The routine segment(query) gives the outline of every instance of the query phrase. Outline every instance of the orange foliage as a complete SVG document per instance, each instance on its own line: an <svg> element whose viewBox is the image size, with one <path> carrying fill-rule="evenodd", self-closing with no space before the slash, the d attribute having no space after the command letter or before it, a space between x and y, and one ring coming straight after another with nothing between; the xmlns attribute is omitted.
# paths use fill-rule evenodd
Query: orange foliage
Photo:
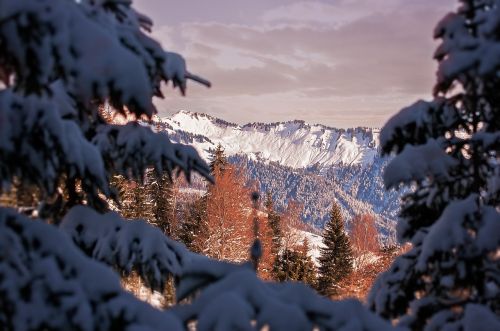
<svg viewBox="0 0 500 331"><path fill-rule="evenodd" d="M248 252L253 238L251 212L250 190L243 186L243 176L239 170L231 166L226 166L223 171L216 169L214 173L215 185L210 186L207 194L206 225L205 230L200 239L203 249L203 253L215 259L239 262L248 260Z"/></svg>
<svg viewBox="0 0 500 331"><path fill-rule="evenodd" d="M380 245L378 239L378 233L375 224L375 216L368 214L362 214L354 217L352 221L352 225L350 233L350 240L353 250L356 267L362 267L367 264L371 254L368 253L377 253L380 249Z"/></svg>
<svg viewBox="0 0 500 331"><path fill-rule="evenodd" d="M401 255L406 248L393 247L391 248L387 248L375 253L377 260L366 265L362 268L355 270L346 278L340 282L338 293L334 298L335 300L350 298L355 298L362 301L366 301L366 298L374 282L379 274L387 270L397 256Z"/></svg>
<svg viewBox="0 0 500 331"><path fill-rule="evenodd" d="M272 280L272 272L274 261L276 257L272 253L272 240L271 231L267 222L267 217L259 217L259 238L261 242L263 251L260 261L258 269L258 275L263 279L268 280Z"/></svg>

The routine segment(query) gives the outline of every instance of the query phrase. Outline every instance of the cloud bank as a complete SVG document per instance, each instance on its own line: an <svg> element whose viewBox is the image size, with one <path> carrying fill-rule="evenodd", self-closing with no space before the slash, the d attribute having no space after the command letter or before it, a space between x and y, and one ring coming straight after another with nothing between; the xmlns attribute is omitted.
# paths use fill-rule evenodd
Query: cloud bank
<svg viewBox="0 0 500 331"><path fill-rule="evenodd" d="M431 56L437 44L432 40L432 31L438 20L454 7L454 0L439 1L383 0L295 1L272 1L258 0L253 3L236 0L216 14L192 4L192 12L187 12L173 24L168 24L168 16L153 17L159 23L153 33L167 48L182 53L186 57L191 70L210 79L215 86L209 91L191 84L187 98L179 98L169 91L167 99L156 102L163 116L181 109L204 112L236 122L271 121L298 119L340 127L359 126L379 127L393 114L416 99L430 96L436 68ZM142 11L148 15L146 3L139 2ZM242 11L250 14L238 18ZM163 6L169 6L170 1L163 1ZM149 6L156 1L147 0Z"/></svg>

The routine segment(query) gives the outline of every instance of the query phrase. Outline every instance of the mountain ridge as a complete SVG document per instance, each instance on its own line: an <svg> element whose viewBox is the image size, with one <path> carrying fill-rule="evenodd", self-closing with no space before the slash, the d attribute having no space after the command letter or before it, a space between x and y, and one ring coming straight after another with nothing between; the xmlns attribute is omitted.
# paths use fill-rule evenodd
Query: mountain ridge
<svg viewBox="0 0 500 331"><path fill-rule="evenodd" d="M340 129L319 125L312 125L300 120L269 123L250 123L243 125L234 124L207 114L181 111L169 117L156 118L152 124L155 128L166 131L172 141L192 145L205 160L209 161L210 152L220 143L231 162L239 164L246 169L248 182L257 183L260 191L271 193L278 209L284 211L291 200L303 205L302 221L321 229L327 220L333 201L340 205L348 229L353 216L366 213L377 216L377 226L385 242L395 242L395 226L399 205L399 194L394 191L385 191L382 174L388 162L387 158L379 156L379 136L380 130L376 128L362 128Z"/></svg>
<svg viewBox="0 0 500 331"><path fill-rule="evenodd" d="M275 161L281 164L295 168L305 168L313 166L328 167L334 165L371 165L379 151L379 129L362 127L344 129L335 128L319 124L310 124L300 120L293 120L284 122L262 123L257 122L240 125L233 123L205 114L186 111L180 111L169 117L158 118L174 141L181 142L191 135L191 142L201 155L206 158L213 145L221 144L229 155L244 154L249 155L255 159Z"/></svg>

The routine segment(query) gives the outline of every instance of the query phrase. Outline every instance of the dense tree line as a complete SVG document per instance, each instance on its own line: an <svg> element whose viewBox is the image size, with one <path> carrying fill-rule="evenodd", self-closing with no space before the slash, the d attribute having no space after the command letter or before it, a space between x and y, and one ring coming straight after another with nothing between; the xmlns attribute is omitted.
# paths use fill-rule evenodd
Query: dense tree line
<svg viewBox="0 0 500 331"><path fill-rule="evenodd" d="M271 192L276 208L279 212L285 212L290 201L300 202L303 206L301 216L302 220L318 228L323 228L330 216L329 212L332 207L332 201L337 201L345 218L347 225L356 215L365 214L371 214L376 216L376 226L386 244L396 244L395 229L395 221L399 207L399 193L394 190L387 192L384 188L382 174L388 161L386 158L376 158L372 165L362 169L358 166L341 165L325 169L295 169L271 162L261 162L257 160L253 160L243 155L238 155L229 157L230 161L247 169L247 181L256 182L261 192ZM317 192L323 192L319 196Z"/></svg>
<svg viewBox="0 0 500 331"><path fill-rule="evenodd" d="M179 187L167 177L158 177L152 172L147 173L142 183L127 181L123 178L118 177L114 179L115 186L119 188L120 203L118 209L124 215L129 218L143 218L161 229L165 233L182 241L192 250L220 260L241 262L249 259L249 248L253 239L251 213L250 194L251 190L243 184L243 170L229 163L222 147L218 146L211 154L210 169L216 184L206 183L207 190L202 196L193 195L188 199L176 204L179 199ZM352 271L352 252L347 232L344 228L345 220L335 202L330 219L323 234L323 246L317 266L313 260L308 238L300 234L303 207L299 204L292 202L283 213L277 211L271 193L266 193L262 206L265 216L259 216L259 236L264 248L264 254L259 265L259 273L263 278L279 281L297 281L305 283L328 296L334 295L336 285Z"/></svg>

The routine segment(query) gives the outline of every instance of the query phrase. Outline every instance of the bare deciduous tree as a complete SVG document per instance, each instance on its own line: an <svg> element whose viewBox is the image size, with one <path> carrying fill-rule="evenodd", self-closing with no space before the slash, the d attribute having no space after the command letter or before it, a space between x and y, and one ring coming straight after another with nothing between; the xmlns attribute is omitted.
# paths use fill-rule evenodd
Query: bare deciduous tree
<svg viewBox="0 0 500 331"><path fill-rule="evenodd" d="M380 245L378 239L378 233L375 224L375 216L368 214L361 214L354 217L352 221L352 225L350 233L350 239L353 250L355 267L358 268L364 266L369 263L370 260L373 255L369 253L377 253L380 249Z"/></svg>
<svg viewBox="0 0 500 331"><path fill-rule="evenodd" d="M209 256L220 260L241 261L248 259L248 249L252 238L252 234L250 190L242 186L241 174L240 170L228 165L223 170L215 169L214 176L216 184L210 186L207 195L206 230L204 235L202 235L203 245L203 253Z"/></svg>

